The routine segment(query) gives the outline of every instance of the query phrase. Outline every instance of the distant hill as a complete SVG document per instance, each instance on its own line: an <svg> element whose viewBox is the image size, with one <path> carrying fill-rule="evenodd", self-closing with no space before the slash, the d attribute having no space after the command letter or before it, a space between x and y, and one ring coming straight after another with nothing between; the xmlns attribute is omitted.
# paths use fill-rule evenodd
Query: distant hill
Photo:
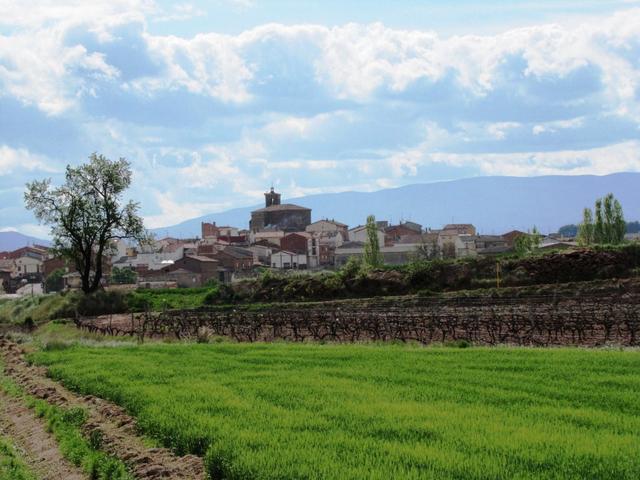
<svg viewBox="0 0 640 480"><path fill-rule="evenodd" d="M18 232L10 231L5 232L0 232L0 251L12 251L22 247L36 244L40 245L49 246L50 244L49 240L40 239L22 234Z"/></svg>
<svg viewBox="0 0 640 480"><path fill-rule="evenodd" d="M593 206L595 199L611 192L621 201L627 221L640 219L640 173L620 173L604 176L599 176L479 177L452 181L410 185L373 192L349 192L315 195L299 198L287 198L284 191L283 202L298 204L312 209L312 219L333 218L347 224L351 227L364 223L368 214L374 214L377 219L397 222L402 219L413 221L432 228L438 228L447 223L474 223L481 233L498 234L515 229L526 230L536 226L543 232L555 232L560 226L580 222L582 209L586 206ZM251 211L264 205L257 205L208 215L188 220L180 224L154 230L160 236L188 237L200 235L200 223L204 221L216 221L218 225L248 226Z"/></svg>

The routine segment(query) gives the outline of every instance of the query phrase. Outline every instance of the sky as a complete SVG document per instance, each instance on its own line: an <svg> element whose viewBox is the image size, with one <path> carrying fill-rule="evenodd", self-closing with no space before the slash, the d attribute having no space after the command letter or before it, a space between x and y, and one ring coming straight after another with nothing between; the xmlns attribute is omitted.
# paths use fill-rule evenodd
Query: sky
<svg viewBox="0 0 640 480"><path fill-rule="evenodd" d="M50 177L55 184L63 181L65 165L83 163L92 152L130 160L134 174L129 196L139 202L147 226L155 229L205 214L261 203L263 194L272 184L286 198L326 192L377 190L411 184L487 175L605 174L640 169L640 1L509 1L366 1L222 0L171 2L162 0L20 1L0 0L0 228L43 237L47 232L22 205L25 182Z"/></svg>

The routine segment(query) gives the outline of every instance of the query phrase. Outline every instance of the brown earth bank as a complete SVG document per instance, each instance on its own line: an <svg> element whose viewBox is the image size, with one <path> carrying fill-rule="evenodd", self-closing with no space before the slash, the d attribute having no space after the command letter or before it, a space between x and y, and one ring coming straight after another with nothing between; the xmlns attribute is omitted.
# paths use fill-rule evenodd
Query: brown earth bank
<svg viewBox="0 0 640 480"><path fill-rule="evenodd" d="M88 438L92 435L101 437L101 450L122 460L136 478L150 480L166 478L175 479L205 479L203 460L195 455L177 456L166 448L150 448L145 445L143 439L137 435L136 421L121 408L111 403L93 396L82 396L69 391L61 385L46 377L46 369L27 364L22 347L0 336L0 352L5 364L5 373L30 395L56 405L66 407L82 407L88 412L88 419L82 430ZM68 478L63 475L54 478L61 479ZM18 422L18 428L26 428Z"/></svg>
<svg viewBox="0 0 640 480"><path fill-rule="evenodd" d="M0 429L2 434L8 436L20 451L23 459L33 473L43 480L84 480L86 477L82 472L63 457L53 436L47 431L43 420L37 417L33 411L24 405L20 399L14 398L0 392Z"/></svg>
<svg viewBox="0 0 640 480"><path fill-rule="evenodd" d="M425 291L443 292L496 286L497 268L499 263L501 287L512 287L579 282L619 278L629 278L637 275L640 267L640 244L631 244L619 247L599 248L583 248L570 251L550 253L523 258L513 257L500 258L490 257L477 257L450 261L438 260L426 262L417 262L403 266L385 268L368 272L366 275L344 271L333 277L318 275L284 276L273 275L234 284L232 289L222 289L217 297L212 296L211 303L241 303L287 301L329 300L339 298L357 298L387 295L407 295Z"/></svg>
<svg viewBox="0 0 640 480"><path fill-rule="evenodd" d="M415 341L427 344L434 342L465 341L480 345L506 344L532 346L599 346L608 345L635 346L640 344L640 279L627 279L619 281L598 282L559 289L555 286L533 290L524 288L486 294L467 292L463 295L445 295L433 297L408 296L326 302L291 303L177 310L77 319L77 326L90 331L108 334L128 334L146 337L202 338L207 335L221 335L240 341L267 341L278 339L297 341Z"/></svg>

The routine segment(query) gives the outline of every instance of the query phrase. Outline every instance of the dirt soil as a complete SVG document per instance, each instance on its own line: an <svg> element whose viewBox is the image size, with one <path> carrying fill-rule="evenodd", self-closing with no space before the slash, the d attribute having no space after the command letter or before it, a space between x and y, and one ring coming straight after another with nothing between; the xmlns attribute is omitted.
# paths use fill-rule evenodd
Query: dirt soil
<svg viewBox="0 0 640 480"><path fill-rule="evenodd" d="M88 412L88 419L84 427L84 432L87 436L95 431L100 433L102 440L102 450L121 459L130 469L134 476L139 479L205 479L204 465L201 458L193 455L177 456L166 448L150 448L145 445L142 439L137 433L136 421L119 406L93 396L81 396L68 390L58 383L46 377L46 368L29 365L26 361L22 347L0 336L0 351L5 363L5 373L24 389L29 394L55 405L67 407L80 406ZM62 475L48 478L69 479L77 478Z"/></svg>
<svg viewBox="0 0 640 480"><path fill-rule="evenodd" d="M0 391L0 430L4 436L10 437L23 456L23 460L38 477L44 480L83 480L87 477L80 470L65 459L60 452L56 441L51 434L46 431L44 421L36 416L33 411L26 407L20 399L12 398Z"/></svg>

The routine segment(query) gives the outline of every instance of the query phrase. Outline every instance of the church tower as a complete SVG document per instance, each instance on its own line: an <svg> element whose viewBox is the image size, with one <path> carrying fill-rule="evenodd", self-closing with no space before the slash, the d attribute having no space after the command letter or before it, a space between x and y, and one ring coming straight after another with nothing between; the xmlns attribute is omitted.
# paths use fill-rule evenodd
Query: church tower
<svg viewBox="0 0 640 480"><path fill-rule="evenodd" d="M281 194L275 192L273 187L271 187L270 191L264 194L265 196L265 206L268 207L276 205L280 205L281 201Z"/></svg>

